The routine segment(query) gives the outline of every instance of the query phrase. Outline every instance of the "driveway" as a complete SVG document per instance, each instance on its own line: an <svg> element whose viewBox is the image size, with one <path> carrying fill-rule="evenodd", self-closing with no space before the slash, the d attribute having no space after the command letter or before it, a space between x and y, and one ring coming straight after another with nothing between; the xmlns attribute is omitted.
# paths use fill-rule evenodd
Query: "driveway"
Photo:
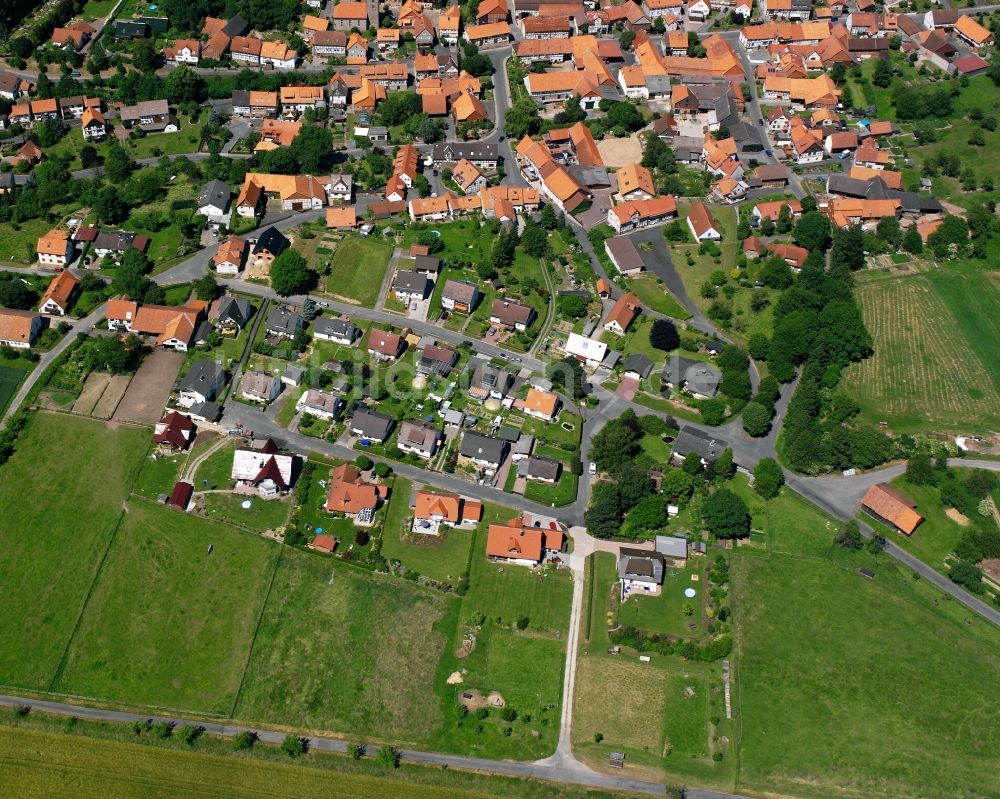
<svg viewBox="0 0 1000 799"><path fill-rule="evenodd" d="M585 211L575 216L575 220L587 230L607 222L607 214L612 205L612 197L613 189L594 189L593 194L592 206Z"/></svg>

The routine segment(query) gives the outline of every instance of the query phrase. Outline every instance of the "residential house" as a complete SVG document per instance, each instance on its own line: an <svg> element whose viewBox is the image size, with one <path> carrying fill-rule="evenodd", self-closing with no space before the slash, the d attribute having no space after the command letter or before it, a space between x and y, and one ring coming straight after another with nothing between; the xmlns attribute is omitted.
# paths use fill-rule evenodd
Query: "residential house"
<svg viewBox="0 0 1000 799"><path fill-rule="evenodd" d="M270 308L265 319L265 328L267 335L290 340L300 333L304 325L304 320L301 315L287 308L280 306L275 306Z"/></svg>
<svg viewBox="0 0 1000 799"><path fill-rule="evenodd" d="M286 492L291 488L294 479L295 461L294 456L280 453L275 445L268 439L250 448L243 448L235 450L230 479L236 480L237 487L254 488L262 498L272 498Z"/></svg>
<svg viewBox="0 0 1000 799"><path fill-rule="evenodd" d="M652 226L663 223L677 217L677 206L675 198L669 195L662 197L656 197L649 199L640 199L623 202L609 208L607 217L608 223L619 234Z"/></svg>
<svg viewBox="0 0 1000 799"><path fill-rule="evenodd" d="M241 382L241 396L245 399L266 404L272 402L280 393L282 386L280 379L267 373L252 370L244 373Z"/></svg>
<svg viewBox="0 0 1000 799"><path fill-rule="evenodd" d="M39 314L28 311L0 308L0 345L16 349L29 349L46 325L46 319Z"/></svg>
<svg viewBox="0 0 1000 799"><path fill-rule="evenodd" d="M638 380L643 380L648 378L652 372L654 364L652 360L647 356L641 353L631 353L625 360L623 364L623 377Z"/></svg>
<svg viewBox="0 0 1000 799"><path fill-rule="evenodd" d="M978 22L970 15L959 15L954 26L954 31L957 37L977 52L983 48L991 45L995 42L993 33Z"/></svg>
<svg viewBox="0 0 1000 799"><path fill-rule="evenodd" d="M512 29L506 22L500 21L498 22L466 26L464 35L465 39L481 49L487 49L507 46L513 39Z"/></svg>
<svg viewBox="0 0 1000 799"><path fill-rule="evenodd" d="M103 231L97 232L91 243L91 252L99 258L111 257L118 258L122 257L127 250L134 249L144 252L149 243L149 238L145 236L137 236L134 232L118 230L119 231Z"/></svg>
<svg viewBox="0 0 1000 799"><path fill-rule="evenodd" d="M455 166L452 173L452 178L458 186L465 194L470 195L477 194L488 186L488 181L484 174L472 163L462 158Z"/></svg>
<svg viewBox="0 0 1000 799"><path fill-rule="evenodd" d="M458 42L460 32L461 16L459 6L447 6L440 14L438 18L438 37L441 43L449 47L456 47Z"/></svg>
<svg viewBox="0 0 1000 799"><path fill-rule="evenodd" d="M271 118L277 115L279 110L278 92L260 91L234 90L232 94L233 114L258 118Z"/></svg>
<svg viewBox="0 0 1000 799"><path fill-rule="evenodd" d="M755 227L760 225L762 221L766 219L772 222L777 222L781 215L782 209L787 207L789 212L788 217L792 220L796 219L802 215L802 208L801 203L797 200L787 199L789 200L782 200L759 203L754 206L751 212L752 216L751 223Z"/></svg>
<svg viewBox="0 0 1000 799"><path fill-rule="evenodd" d="M444 142L433 145L431 154L435 166L457 163L464 160L470 162L479 169L485 171L495 171L499 158L498 145L494 142Z"/></svg>
<svg viewBox="0 0 1000 799"><path fill-rule="evenodd" d="M348 174L331 174L324 187L326 191L328 202L332 204L333 202L340 201L350 203L353 198L353 176Z"/></svg>
<svg viewBox="0 0 1000 799"><path fill-rule="evenodd" d="M353 28L363 31L369 27L368 5L364 2L352 2L346 1L335 4L330 13L333 29L343 31L349 31Z"/></svg>
<svg viewBox="0 0 1000 799"><path fill-rule="evenodd" d="M795 245L784 243L776 243L772 242L766 246L769 253L779 256L794 270L800 270L803 266L810 252L806 249Z"/></svg>
<svg viewBox="0 0 1000 799"><path fill-rule="evenodd" d="M73 298L77 291L80 282L69 270L64 270L51 280L40 301L39 312L54 315L65 316L72 304Z"/></svg>
<svg viewBox="0 0 1000 799"><path fill-rule="evenodd" d="M544 391L534 387L530 387L521 409L526 414L550 423L557 417L561 403L558 395L552 392Z"/></svg>
<svg viewBox="0 0 1000 799"><path fill-rule="evenodd" d="M290 246L289 240L279 231L273 227L269 227L260 234L252 246L251 251L255 265L268 266L283 252Z"/></svg>
<svg viewBox="0 0 1000 799"><path fill-rule="evenodd" d="M461 462L468 463L492 472L498 470L508 452L509 444L504 440L472 431L465 431L460 445L459 456Z"/></svg>
<svg viewBox="0 0 1000 799"><path fill-rule="evenodd" d="M219 180L212 180L204 185L199 195L197 212L205 217L211 222L218 224L225 224L229 221L231 196L232 192L229 185Z"/></svg>
<svg viewBox="0 0 1000 799"><path fill-rule="evenodd" d="M327 30L318 32L313 35L311 44L314 56L325 58L346 58L347 34L341 30Z"/></svg>
<svg viewBox="0 0 1000 799"><path fill-rule="evenodd" d="M358 220L355 208L353 206L338 208L326 208L326 225L327 229L345 230L352 230L356 228L358 224Z"/></svg>
<svg viewBox="0 0 1000 799"><path fill-rule="evenodd" d="M373 327L369 332L368 353L378 361L392 361L400 356L404 347L404 340L400 335Z"/></svg>
<svg viewBox="0 0 1000 799"><path fill-rule="evenodd" d="M449 348L428 345L423 348L416 367L417 373L425 376L432 375L447 376L458 361L459 356L457 352Z"/></svg>
<svg viewBox="0 0 1000 799"><path fill-rule="evenodd" d="M513 383L513 376L507 371L493 367L488 362L479 361L473 370L468 392L471 397L482 401L488 398L504 400Z"/></svg>
<svg viewBox="0 0 1000 799"><path fill-rule="evenodd" d="M248 244L245 239L235 236L230 236L221 243L213 258L213 264L217 272L222 275L237 276L242 269L248 250Z"/></svg>
<svg viewBox="0 0 1000 799"><path fill-rule="evenodd" d="M564 535L555 522L542 527L525 526L523 519L513 519L505 524L491 524L488 529L486 552L488 560L532 567L542 563L547 556L554 556L562 551L564 544Z"/></svg>
<svg viewBox="0 0 1000 799"><path fill-rule="evenodd" d="M554 484L558 482L562 471L562 463L555 459L533 455L519 460L517 466L517 476L532 481Z"/></svg>
<svg viewBox="0 0 1000 799"><path fill-rule="evenodd" d="M123 106L119 111L119 118L126 128L137 126L147 133L158 132L176 132L179 128L176 116L170 112L168 101L164 99L143 101L131 106Z"/></svg>
<svg viewBox="0 0 1000 799"><path fill-rule="evenodd" d="M410 421L404 421L401 426L397 440L397 448L404 453L411 454L429 461L436 453L441 439L441 432L432 425L424 422Z"/></svg>
<svg viewBox="0 0 1000 799"><path fill-rule="evenodd" d="M533 307L509 299L497 298L491 306L490 319L491 324L500 326L506 329L521 332L525 331L534 321L536 313Z"/></svg>
<svg viewBox="0 0 1000 799"><path fill-rule="evenodd" d="M911 536L917 527L925 518L916 511L916 503L886 483L878 483L870 487L861 501L861 506L864 511L877 520L893 528L907 536Z"/></svg>
<svg viewBox="0 0 1000 799"><path fill-rule="evenodd" d="M475 13L475 19L477 24L482 25L493 23L504 23L508 20L509 10L506 0L480 0Z"/></svg>
<svg viewBox="0 0 1000 799"><path fill-rule="evenodd" d="M247 326L254 313L254 306L246 299L229 295L225 295L214 300L209 308L208 320L221 334L234 336Z"/></svg>
<svg viewBox="0 0 1000 799"><path fill-rule="evenodd" d="M157 337L155 345L186 352L196 340L208 303L198 300L191 300L184 306L141 305L127 297L118 297L108 301L106 315L110 329Z"/></svg>
<svg viewBox="0 0 1000 799"><path fill-rule="evenodd" d="M164 47L162 51L165 59L168 63L185 64L196 65L199 61L202 49L201 42L197 39L180 39L175 41L174 45Z"/></svg>
<svg viewBox="0 0 1000 799"><path fill-rule="evenodd" d="M657 194L650 171L639 164L629 164L619 169L615 174L618 185L618 193L622 201L643 200L650 200Z"/></svg>
<svg viewBox="0 0 1000 799"><path fill-rule="evenodd" d="M107 138L107 124L105 118L98 108L84 108L81 118L81 127L83 139L88 142L100 142Z"/></svg>
<svg viewBox="0 0 1000 799"><path fill-rule="evenodd" d="M323 86L311 86L292 85L280 87L279 98L282 112L285 116L298 117L310 109L324 111L327 106L325 90Z"/></svg>
<svg viewBox="0 0 1000 799"><path fill-rule="evenodd" d="M322 316L315 319L313 323L313 338L320 340L329 341L351 347L360 335L360 330L354 323L347 319L338 319Z"/></svg>
<svg viewBox="0 0 1000 799"><path fill-rule="evenodd" d="M688 226L697 241L721 240L722 236L721 229L714 219L706 205L701 202L694 202L689 209L687 219Z"/></svg>
<svg viewBox="0 0 1000 799"><path fill-rule="evenodd" d="M701 400L713 398L717 394L722 377L721 372L713 366L703 361L697 361L677 356L673 356L668 358L661 376L661 385L680 392L684 392L697 399Z"/></svg>
<svg viewBox="0 0 1000 799"><path fill-rule="evenodd" d="M622 585L622 594L624 601L633 594L659 595L665 572L665 564L663 556L655 551L623 547L619 549L618 564L618 575Z"/></svg>
<svg viewBox="0 0 1000 799"><path fill-rule="evenodd" d="M640 253L628 236L619 235L604 240L604 246L605 250L612 263L622 274L630 276L640 273L644 270L644 264Z"/></svg>
<svg viewBox="0 0 1000 799"><path fill-rule="evenodd" d="M393 294L397 299L406 304L412 301L422 301L428 294L431 282L425 274L407 270L397 270L393 278L391 286Z"/></svg>
<svg viewBox="0 0 1000 799"><path fill-rule="evenodd" d="M624 335L640 312L641 306L637 297L628 291L619 297L603 321L604 329L618 335Z"/></svg>
<svg viewBox="0 0 1000 799"><path fill-rule="evenodd" d="M309 389L301 396L296 405L296 412L317 417L329 421L335 419L343 403L341 399L333 394L319 390Z"/></svg>
<svg viewBox="0 0 1000 799"><path fill-rule="evenodd" d="M564 347L566 354L577 359L590 368L595 368L601 364L608 352L608 345L595 339L586 337L576 333L570 333L567 338Z"/></svg>
<svg viewBox="0 0 1000 799"><path fill-rule="evenodd" d="M388 439L395 424L395 418L361 406L354 411L349 422L349 428L353 434L362 439L378 444L382 443Z"/></svg>
<svg viewBox="0 0 1000 799"><path fill-rule="evenodd" d="M157 449L162 453L171 454L183 451L193 442L195 434L195 424L190 418L176 411L169 411L154 427L153 442L157 445Z"/></svg>
<svg viewBox="0 0 1000 799"><path fill-rule="evenodd" d="M441 524L445 524L453 527L468 528L474 527L481 520L483 507L481 502L464 498L458 495L437 493L421 490L417 490L414 497L414 531L431 534L439 534Z"/></svg>
<svg viewBox="0 0 1000 799"><path fill-rule="evenodd" d="M43 266L52 266L65 267L72 258L74 251L74 243L66 230L54 229L38 238L36 248L36 253L39 264Z"/></svg>
<svg viewBox="0 0 1000 799"><path fill-rule="evenodd" d="M341 514L354 520L356 525L369 526L374 523L374 513L388 496L388 487L383 484L364 481L358 468L350 464L343 464L332 470L328 484L325 508L328 512ZM364 5L359 3L351 5Z"/></svg>
<svg viewBox="0 0 1000 799"><path fill-rule="evenodd" d="M695 428L684 426L680 430L673 444L672 459L678 463L683 462L688 455L693 453L699 456L704 467L715 462L725 449L725 442L718 441L711 434Z"/></svg>

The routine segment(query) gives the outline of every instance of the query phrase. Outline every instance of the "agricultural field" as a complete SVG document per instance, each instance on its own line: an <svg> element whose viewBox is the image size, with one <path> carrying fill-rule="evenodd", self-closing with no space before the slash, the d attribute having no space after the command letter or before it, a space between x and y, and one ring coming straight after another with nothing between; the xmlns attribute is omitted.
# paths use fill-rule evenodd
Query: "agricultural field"
<svg viewBox="0 0 1000 799"><path fill-rule="evenodd" d="M370 308L374 307L392 254L392 249L389 245L378 242L370 238L347 237L339 243L331 259L330 273L326 278L326 292L338 298Z"/></svg>
<svg viewBox="0 0 1000 799"><path fill-rule="evenodd" d="M309 552L285 551L279 565L252 652L235 714L239 718L415 743L425 742L441 723L433 688L435 669L449 634L440 628L449 603L442 595L355 569Z"/></svg>
<svg viewBox="0 0 1000 799"><path fill-rule="evenodd" d="M821 516L813 511L814 524L788 525L786 514L771 513L768 537L781 542L782 553L770 547L767 556L744 550L733 556L731 590L735 629L734 700L741 727L739 789L814 797L994 796L1000 729L993 721L1000 712L1000 699L981 688L992 683L1000 665L1000 632L885 556L846 552L832 546L819 555L821 539L833 530L820 531ZM863 566L877 574L869 581L857 572Z"/></svg>
<svg viewBox="0 0 1000 799"><path fill-rule="evenodd" d="M249 752L234 753L229 739L200 736L193 749L179 740L144 737L138 744L130 727L74 720L73 725L34 713L28 718L15 720L13 711L5 711L0 732L0 746L5 754L4 787L11 795L57 797L132 795L136 782L141 782L144 796L161 799L190 794L191 784L198 784L198 795L208 799L293 796L302 797L323 796L332 799L484 799L491 797L515 797L519 799L589 799L594 793L582 787L402 764L398 770L386 769L370 759L355 761L340 755L313 752L293 763L275 747L259 743Z"/></svg>
<svg viewBox="0 0 1000 799"><path fill-rule="evenodd" d="M149 443L149 431L61 415L39 413L32 417L19 439L15 453L0 470L0 546L4 554L0 562L0 584L17 587L17 591L0 592L0 613L6 621L0 628L0 684L36 690L47 690L76 624L122 511L122 505ZM95 490L95 479L99 479L102 490ZM58 447L59 457L53 457L53 447Z"/></svg>
<svg viewBox="0 0 1000 799"><path fill-rule="evenodd" d="M1000 291L985 272L950 270L903 277L871 279L859 282L857 293L867 326L874 340L874 356L846 369L844 390L861 404L863 418L874 423L885 421L897 432L946 431L970 434L1000 430Z"/></svg>
<svg viewBox="0 0 1000 799"><path fill-rule="evenodd" d="M80 696L92 696L133 705L154 705L228 716L232 709L279 549L264 539L139 500L128 506L66 656L65 665L53 686L54 690Z"/></svg>
<svg viewBox="0 0 1000 799"><path fill-rule="evenodd" d="M0 365L0 415L4 412L7 406L14 397L21 382L24 378L28 370L14 366Z"/></svg>

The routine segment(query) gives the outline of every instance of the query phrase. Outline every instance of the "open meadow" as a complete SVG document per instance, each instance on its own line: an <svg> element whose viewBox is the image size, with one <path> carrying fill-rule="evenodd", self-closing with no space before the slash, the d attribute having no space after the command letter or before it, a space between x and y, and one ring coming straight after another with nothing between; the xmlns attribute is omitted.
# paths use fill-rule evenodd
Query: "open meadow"
<svg viewBox="0 0 1000 799"><path fill-rule="evenodd" d="M339 243L331 259L330 273L326 278L325 286L327 293L349 302L355 302L365 307L372 308L376 302L392 253L392 247L369 238L347 237Z"/></svg>
<svg viewBox="0 0 1000 799"><path fill-rule="evenodd" d="M903 277L865 279L859 282L857 293L866 324L874 340L874 356L847 368L843 389L861 405L863 419L875 423L886 421L894 432L934 431L972 434L1000 430L1000 292L987 273L976 271L945 270Z"/></svg>
<svg viewBox="0 0 1000 799"><path fill-rule="evenodd" d="M1000 632L885 556L848 552L829 545L833 532L820 514L804 505L793 524L786 523L786 514L768 513L768 554L746 550L733 555L731 588L735 627L734 702L739 721L740 769L737 788L808 797L997 797L996 773L1000 765L1000 699L985 687L994 683L1000 664ZM861 566L873 570L875 577L869 580L859 573Z"/></svg>
<svg viewBox="0 0 1000 799"><path fill-rule="evenodd" d="M136 705L161 706L221 715L231 712L279 548L259 537L143 501L129 504L67 654L65 666L53 687L62 692Z"/></svg>
<svg viewBox="0 0 1000 799"><path fill-rule="evenodd" d="M425 742L440 722L437 702L433 692L435 669L449 634L440 628L449 602L441 595L363 571L309 552L285 550L260 625L235 714L239 718L416 743Z"/></svg>
<svg viewBox="0 0 1000 799"><path fill-rule="evenodd" d="M0 587L0 618L0 684L36 690L46 690L59 665L122 512L122 504L141 463L149 438L148 431L62 415L39 413L33 416L19 438L16 452L0 470Z"/></svg>

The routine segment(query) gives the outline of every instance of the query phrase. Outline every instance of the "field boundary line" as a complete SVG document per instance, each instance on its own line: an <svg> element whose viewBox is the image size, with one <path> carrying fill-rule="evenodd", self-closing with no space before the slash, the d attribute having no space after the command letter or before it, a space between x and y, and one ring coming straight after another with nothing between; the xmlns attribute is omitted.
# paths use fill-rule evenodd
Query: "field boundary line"
<svg viewBox="0 0 1000 799"><path fill-rule="evenodd" d="M256 644L256 641L263 618L274 584L278 568L283 556L285 547L283 541L278 552L265 595L259 612L243 669L240 682L235 695L233 704L229 714L229 718L235 718L235 714L245 682L246 677Z"/></svg>
<svg viewBox="0 0 1000 799"><path fill-rule="evenodd" d="M122 501L122 509L120 515L111 532L109 539L82 604L72 631L67 641L55 670L46 688L46 692L52 692L55 684L61 676L66 664L70 648L75 638L96 586L103 572L104 567L112 546L117 537L122 521L127 516L127 503L131 497L143 465L151 450L152 444L150 443L144 453L142 461L138 463L131 476ZM99 424L99 419L94 421Z"/></svg>

